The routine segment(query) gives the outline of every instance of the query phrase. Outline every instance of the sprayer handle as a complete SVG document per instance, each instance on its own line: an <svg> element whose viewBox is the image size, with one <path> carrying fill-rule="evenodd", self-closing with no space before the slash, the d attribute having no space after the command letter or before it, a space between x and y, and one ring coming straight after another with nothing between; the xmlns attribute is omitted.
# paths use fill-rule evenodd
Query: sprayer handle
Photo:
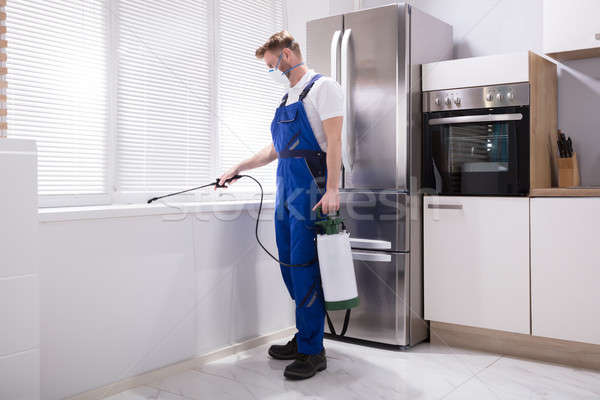
<svg viewBox="0 0 600 400"><path fill-rule="evenodd" d="M316 210L317 214L317 218L321 219L326 217L330 216L330 214L324 215L322 212L322 206L318 206ZM339 208L334 215L331 216L338 217L340 216L340 213Z"/></svg>
<svg viewBox="0 0 600 400"><path fill-rule="evenodd" d="M215 185L215 187L220 188L224 188L228 187L225 185L231 182L231 181L236 180L242 178L242 175L236 175L226 180L225 181L223 185L221 185L219 184L220 178L216 178Z"/></svg>

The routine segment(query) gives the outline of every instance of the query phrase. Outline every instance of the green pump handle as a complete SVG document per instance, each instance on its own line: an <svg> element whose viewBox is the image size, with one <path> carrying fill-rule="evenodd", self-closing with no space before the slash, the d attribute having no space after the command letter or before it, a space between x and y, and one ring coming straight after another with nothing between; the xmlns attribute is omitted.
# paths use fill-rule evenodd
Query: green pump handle
<svg viewBox="0 0 600 400"><path fill-rule="evenodd" d="M320 227L322 232L327 235L337 234L344 229L343 220L340 214L339 210L337 210L335 215L323 215L321 205L316 209L318 221L314 224Z"/></svg>

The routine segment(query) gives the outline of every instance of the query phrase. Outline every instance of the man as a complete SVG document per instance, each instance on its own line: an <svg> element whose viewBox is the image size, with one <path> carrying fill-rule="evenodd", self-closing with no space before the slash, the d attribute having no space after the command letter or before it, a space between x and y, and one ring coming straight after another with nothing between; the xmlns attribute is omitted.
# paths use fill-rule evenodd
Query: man
<svg viewBox="0 0 600 400"><path fill-rule="evenodd" d="M325 314L319 269L316 258L314 221L317 207L321 207L324 214L337 211L339 207L339 194L338 187L341 165L341 135L343 108L343 93L337 82L330 78L322 76L307 68L303 61L299 45L287 31L281 31L271 36L266 43L256 50L256 58L264 60L270 75L288 89L277 111L271 125L272 143L250 158L239 163L220 177L220 183L242 172L265 165L278 158L275 222L277 244L283 278L296 307L296 326L298 331L292 340L285 345L272 345L268 354L275 359L294 360L284 371L284 376L291 379L307 379L326 368L326 360L323 342L324 318Z"/></svg>

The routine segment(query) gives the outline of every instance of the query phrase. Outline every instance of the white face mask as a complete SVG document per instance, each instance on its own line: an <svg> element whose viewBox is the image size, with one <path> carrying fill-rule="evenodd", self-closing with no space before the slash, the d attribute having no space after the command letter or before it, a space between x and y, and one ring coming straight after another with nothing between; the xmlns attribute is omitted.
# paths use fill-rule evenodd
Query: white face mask
<svg viewBox="0 0 600 400"><path fill-rule="evenodd" d="M284 52L281 52L278 58L277 65L276 63L275 67L268 70L269 75L274 82L281 84L285 88L289 88L289 84L288 73L295 68L299 66L304 64L304 61L294 66L289 68L283 72L279 70L279 66Z"/></svg>
<svg viewBox="0 0 600 400"><path fill-rule="evenodd" d="M275 82L287 88L289 87L289 80L285 74L278 69L269 69L268 72L269 77Z"/></svg>

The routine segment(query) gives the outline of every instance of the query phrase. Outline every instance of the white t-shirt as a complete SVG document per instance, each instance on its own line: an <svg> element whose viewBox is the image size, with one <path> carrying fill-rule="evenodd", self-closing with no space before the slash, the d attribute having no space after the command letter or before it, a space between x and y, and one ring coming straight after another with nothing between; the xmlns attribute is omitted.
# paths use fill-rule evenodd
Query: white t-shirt
<svg viewBox="0 0 600 400"><path fill-rule="evenodd" d="M344 96L340 85L330 77L323 76L316 81L303 102L304 107L311 127L319 145L323 151L327 152L327 145L326 136L322 124L324 120L335 117L343 116ZM288 94L287 105L297 102L301 93L306 85L317 72L309 69L296 85L288 89Z"/></svg>

